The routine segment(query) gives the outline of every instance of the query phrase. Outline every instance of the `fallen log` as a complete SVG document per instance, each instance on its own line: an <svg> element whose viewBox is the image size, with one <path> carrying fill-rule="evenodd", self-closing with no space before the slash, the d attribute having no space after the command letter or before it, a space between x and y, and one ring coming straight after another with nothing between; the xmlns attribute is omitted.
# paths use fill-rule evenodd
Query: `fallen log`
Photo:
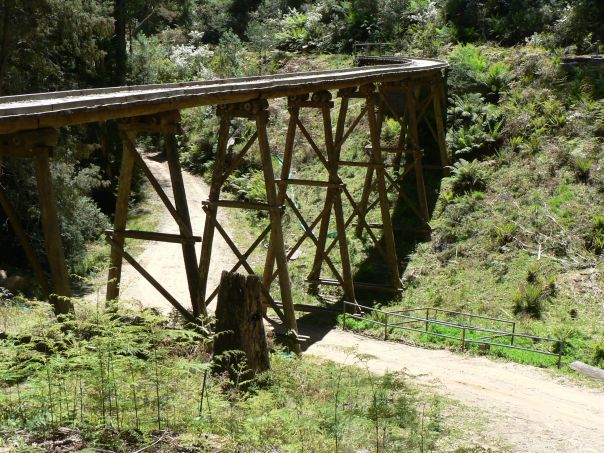
<svg viewBox="0 0 604 453"><path fill-rule="evenodd" d="M580 361L576 361L569 364L569 368L580 373L589 377L596 378L594 379L604 380L604 369L599 368L597 367L591 366Z"/></svg>

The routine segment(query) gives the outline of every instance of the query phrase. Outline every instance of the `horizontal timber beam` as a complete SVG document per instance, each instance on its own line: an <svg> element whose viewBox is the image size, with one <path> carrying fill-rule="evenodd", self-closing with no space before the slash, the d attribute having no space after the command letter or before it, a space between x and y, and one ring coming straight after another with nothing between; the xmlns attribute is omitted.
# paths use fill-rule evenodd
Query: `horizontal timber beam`
<svg viewBox="0 0 604 453"><path fill-rule="evenodd" d="M260 99L267 99L300 95L321 90L344 90L367 84L409 81L439 75L448 65L445 61L426 59L410 59L408 63L379 66L263 76L170 84L165 84L32 94L0 98L0 134L45 128L56 128L70 125L157 114L163 112L212 105L239 103Z"/></svg>

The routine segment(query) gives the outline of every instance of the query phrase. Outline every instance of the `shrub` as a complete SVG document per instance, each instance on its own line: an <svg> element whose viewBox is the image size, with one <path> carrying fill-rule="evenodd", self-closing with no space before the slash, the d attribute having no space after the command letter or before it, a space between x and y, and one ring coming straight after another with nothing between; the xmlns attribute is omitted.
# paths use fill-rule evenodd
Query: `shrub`
<svg viewBox="0 0 604 453"><path fill-rule="evenodd" d="M467 0L445 0L445 12L448 18L457 29L459 38L464 41L493 40L511 44L518 43L537 32L541 31L548 25L553 23L558 17L557 13L560 9L552 8L548 0L534 0L527 2L523 0L493 1Z"/></svg>
<svg viewBox="0 0 604 453"><path fill-rule="evenodd" d="M244 173L236 176L231 176L227 181L225 189L235 194L239 200L260 203L266 202L266 192L263 172L260 170L253 170L248 173Z"/></svg>
<svg viewBox="0 0 604 453"><path fill-rule="evenodd" d="M543 302L544 296L542 288L536 284L530 283L514 293L512 298L514 307L514 314L525 314L535 319L541 319L543 311Z"/></svg>
<svg viewBox="0 0 604 453"><path fill-rule="evenodd" d="M598 215L594 217L592 231L588 238L587 243L587 247L592 250L597 255L601 254L604 250L604 215Z"/></svg>
<svg viewBox="0 0 604 453"><path fill-rule="evenodd" d="M454 95L451 100L451 106L448 110L450 129L447 135L447 143L455 156L461 156L465 158L493 153L503 140L502 130L504 122L493 106L486 103L483 97L478 93L471 93L460 96Z"/></svg>
<svg viewBox="0 0 604 453"><path fill-rule="evenodd" d="M502 62L496 62L488 67L488 69L480 75L479 79L488 87L492 93L498 94L507 88L511 79L510 67L506 64Z"/></svg>
<svg viewBox="0 0 604 453"><path fill-rule="evenodd" d="M498 246L503 246L510 243L514 240L514 236L518 228L517 224L507 222L503 224L496 227L496 238Z"/></svg>
<svg viewBox="0 0 604 453"><path fill-rule="evenodd" d="M455 194L460 195L474 191L481 191L486 188L487 176L485 171L477 160L469 162L463 159L459 160L461 161L455 163L451 168L451 173L452 189Z"/></svg>
<svg viewBox="0 0 604 453"><path fill-rule="evenodd" d="M456 47L451 53L449 57L450 65L449 80L449 84L456 93L482 92L484 88L481 78L483 73L488 70L488 62L479 47L469 44L465 45Z"/></svg>
<svg viewBox="0 0 604 453"><path fill-rule="evenodd" d="M582 182L586 182L589 180L590 172L594 164L591 160L581 157L577 157L574 161L574 168L576 177L578 181Z"/></svg>
<svg viewBox="0 0 604 453"><path fill-rule="evenodd" d="M601 366L604 362L604 343L599 343L594 349L594 350L592 362L595 366Z"/></svg>

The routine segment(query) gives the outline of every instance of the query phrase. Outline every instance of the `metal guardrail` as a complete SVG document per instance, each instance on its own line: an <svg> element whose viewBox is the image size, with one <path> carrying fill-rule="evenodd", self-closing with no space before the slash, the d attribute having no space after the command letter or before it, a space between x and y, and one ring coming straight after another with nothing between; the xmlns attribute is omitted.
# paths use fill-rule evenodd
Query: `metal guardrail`
<svg viewBox="0 0 604 453"><path fill-rule="evenodd" d="M347 317L384 326L384 339L388 340L390 332L394 330L405 330L460 341L464 351L468 344L476 344L500 347L525 351L550 356L558 356L557 367L561 367L565 344L563 340L520 333L516 332L516 321L430 307L412 308L394 311L387 311L344 301L343 310L343 326L345 330ZM557 344L557 352L553 352L514 345L516 338L523 338ZM472 321L478 319L501 323L507 326L509 330L505 330L486 328L473 325ZM460 330L460 336L455 336L429 330L430 325L442 326ZM461 317L468 319L467 324L463 324L437 319L439 314ZM365 317L365 312L378 313L382 316L383 322L378 320ZM477 339L467 337L469 332L482 332L488 335ZM505 338L510 337L510 344L491 341L496 338ZM425 312L425 317L413 316L408 313ZM422 323L422 328L415 328L407 325ZM429 317L432 312L434 317ZM359 309L363 310L358 314Z"/></svg>

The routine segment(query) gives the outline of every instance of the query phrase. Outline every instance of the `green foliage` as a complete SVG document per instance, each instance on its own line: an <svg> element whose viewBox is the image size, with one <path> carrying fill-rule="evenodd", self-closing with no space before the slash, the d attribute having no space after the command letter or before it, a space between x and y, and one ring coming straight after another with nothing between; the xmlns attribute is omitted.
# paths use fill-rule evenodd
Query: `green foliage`
<svg viewBox="0 0 604 453"><path fill-rule="evenodd" d="M496 62L489 66L486 72L480 78L485 85L487 85L492 93L499 93L507 89L511 76L511 71L510 66L502 62Z"/></svg>
<svg viewBox="0 0 604 453"><path fill-rule="evenodd" d="M592 363L596 366L602 366L604 363L604 343L600 343L602 344L597 345L594 350Z"/></svg>
<svg viewBox="0 0 604 453"><path fill-rule="evenodd" d="M502 140L502 129L505 122L496 112L493 106L486 103L483 97L477 93L470 93L460 96L454 95L450 102L451 106L448 110L450 128L447 137L447 143L452 151L453 155L467 158L480 156L493 153Z"/></svg>
<svg viewBox="0 0 604 453"><path fill-rule="evenodd" d="M563 12L562 20L559 21L554 28L559 43L566 45L572 44L576 45L579 53L599 53L598 44L604 43L604 25L601 19L604 15L604 4L598 0L575 0L569 4Z"/></svg>
<svg viewBox="0 0 604 453"><path fill-rule="evenodd" d="M74 88L86 88L103 82L99 75L98 67L104 56L102 45L113 33L113 22L110 16L111 10L111 2L107 0L32 0L24 1L6 0L0 10L0 34L3 38L0 46L0 95Z"/></svg>
<svg viewBox="0 0 604 453"><path fill-rule="evenodd" d="M594 253L598 255L604 251L604 215L598 215L594 217L593 222L592 230L587 240L587 245L589 249L593 250Z"/></svg>
<svg viewBox="0 0 604 453"><path fill-rule="evenodd" d="M461 159L451 167L451 186L454 193L460 195L475 191L480 191L486 189L487 177L486 172L478 160L468 161Z"/></svg>
<svg viewBox="0 0 604 453"><path fill-rule="evenodd" d="M466 44L455 47L450 55L451 71L450 69L449 84L455 93L463 94L471 92L478 92L484 94L491 93L497 97L496 95L507 90L512 79L511 67L507 64L501 61L490 62L484 54L482 48L471 44Z"/></svg>
<svg viewBox="0 0 604 453"><path fill-rule="evenodd" d="M320 35L320 17L316 11L306 13L293 9L283 15L276 37L279 48L296 51L305 50L312 48L316 48L318 39Z"/></svg>
<svg viewBox="0 0 604 453"><path fill-rule="evenodd" d="M79 167L74 156L74 145L69 143L58 149L52 168L52 173L62 238L68 263L72 271L78 273L81 269L81 263L86 252L86 244L97 239L101 233L108 225L108 220L91 198L91 194L96 190L106 185L107 181L102 180L98 166ZM38 191L30 162L15 160L4 163L2 181L17 212L18 217L39 256L45 256L44 240L42 235ZM7 253L3 255L4 262L19 264L18 258L22 251L9 230L3 229L0 233L0 244Z"/></svg>
<svg viewBox="0 0 604 453"><path fill-rule="evenodd" d="M514 240L514 236L518 229L518 225L514 223L504 223L506 224L496 226L496 240L498 245L502 246L506 245L510 243Z"/></svg>
<svg viewBox="0 0 604 453"><path fill-rule="evenodd" d="M482 40L491 40L511 44L518 43L535 33L541 31L548 25L553 24L563 10L564 2L545 0L536 0L529 2L522 0L510 0L503 2L496 0L445 0L445 10L447 18L458 29L458 36L463 42Z"/></svg>
<svg viewBox="0 0 604 453"><path fill-rule="evenodd" d="M532 262L528 267L526 273L526 283L523 283L517 291L513 293L512 297L513 305L513 310L516 315L522 314L527 315L535 319L541 319L545 308L544 303L550 300L556 293L555 275L545 279L541 277L541 268L538 262Z"/></svg>
<svg viewBox="0 0 604 453"><path fill-rule="evenodd" d="M266 192L263 172L260 170L253 170L239 175L233 175L226 181L225 189L235 194L239 200L260 203L266 203Z"/></svg>
<svg viewBox="0 0 604 453"><path fill-rule="evenodd" d="M240 77L248 75L248 66L250 62L246 57L246 50L242 42L238 36L231 31L227 31L222 35L218 44L214 51L214 55L211 63L211 67L216 75L221 78Z"/></svg>
<svg viewBox="0 0 604 453"><path fill-rule="evenodd" d="M356 367L349 367L276 353L271 356L272 369L246 383L246 391L236 377L213 373L207 349L208 338L183 329L178 323L156 315L150 310L137 310L123 307L116 313L78 305L78 316L60 323L53 319L47 305L27 305L29 311L19 326L21 330L0 341L0 419L5 443L17 438L27 446L42 438L46 449L52 449L52 439L63 440L60 432L78 433L81 447L127 451L154 443L156 438L168 433L179 445L177 449L212 447L219 443L222 449L237 451L242 449L267 450L277 448L298 451L311 445L317 451L332 451L335 442L344 450L376 448L399 451L433 448L442 431L438 401L419 395L401 376L389 374L379 377ZM350 362L364 367L367 359L350 351Z"/></svg>

